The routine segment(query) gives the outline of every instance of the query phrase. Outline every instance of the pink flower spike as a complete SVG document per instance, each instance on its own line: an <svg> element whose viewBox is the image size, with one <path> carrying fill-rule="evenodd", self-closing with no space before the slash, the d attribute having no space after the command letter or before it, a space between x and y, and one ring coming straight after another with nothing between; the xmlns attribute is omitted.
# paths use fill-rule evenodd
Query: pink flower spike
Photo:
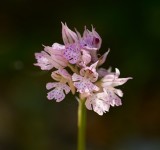
<svg viewBox="0 0 160 150"><path fill-rule="evenodd" d="M81 57L81 51L79 45L75 44L70 45L72 44L68 45L67 45L63 55L65 59L66 58L71 64L75 64L80 61Z"/></svg>
<svg viewBox="0 0 160 150"><path fill-rule="evenodd" d="M57 101L55 102L60 102L61 101L65 98L65 94L68 94L70 91L70 87L67 85L63 83L54 82L52 83L47 83L46 88L49 90L53 88L55 88L49 92L48 93L47 98L50 100L54 99Z"/></svg>
<svg viewBox="0 0 160 150"><path fill-rule="evenodd" d="M77 34L69 29L66 23L65 22L65 26L62 22L62 35L63 41L65 45L74 43L78 41L78 37Z"/></svg>

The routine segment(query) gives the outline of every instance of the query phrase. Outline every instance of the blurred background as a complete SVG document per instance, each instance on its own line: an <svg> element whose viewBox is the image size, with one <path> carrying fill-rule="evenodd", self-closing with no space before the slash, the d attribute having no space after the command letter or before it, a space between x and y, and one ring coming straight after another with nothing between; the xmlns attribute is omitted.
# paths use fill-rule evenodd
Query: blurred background
<svg viewBox="0 0 160 150"><path fill-rule="evenodd" d="M37 67L33 66L36 61L34 57L34 52L39 52L43 49L42 44L50 46L55 42L62 43L61 30L61 21L66 22L72 30L75 26L82 34L85 24L90 30L92 23L103 40L100 52L102 55L109 47L111 50L104 67L108 68L110 66L119 68L121 72L121 77L133 77L134 79L129 81L120 88L124 91L123 106L111 108L109 113L99 116L94 111L87 111L87 150L160 150L160 89L159 82L160 70L159 66L160 52L160 1L148 0L132 1L124 0L120 1L116 0L97 1L51 0L1 0L0 5L0 150L75 150L77 137L77 102L73 96L69 96L59 104L54 101L48 101L46 97L47 91L45 87L46 83L51 81L50 72L42 71Z"/></svg>

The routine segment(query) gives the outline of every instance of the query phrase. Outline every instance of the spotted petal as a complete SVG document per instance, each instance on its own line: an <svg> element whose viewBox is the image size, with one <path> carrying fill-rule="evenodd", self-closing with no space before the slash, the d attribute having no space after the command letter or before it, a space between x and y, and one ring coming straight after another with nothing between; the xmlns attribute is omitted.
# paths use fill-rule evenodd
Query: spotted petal
<svg viewBox="0 0 160 150"><path fill-rule="evenodd" d="M107 100L106 98L106 94L103 92L101 93L97 93L92 95L88 97L85 103L85 104L87 108L87 109L92 110L92 109L97 113L100 115L103 115L103 113L106 113L104 112L109 111L110 105Z"/></svg>
<svg viewBox="0 0 160 150"><path fill-rule="evenodd" d="M90 93L94 91L98 91L100 89L98 87L91 82L90 81L90 80L86 78L76 74L75 72L72 76L72 80L74 81L74 86L76 87L78 92L83 93Z"/></svg>
<svg viewBox="0 0 160 150"><path fill-rule="evenodd" d="M60 102L61 101L65 98L65 94L68 94L70 91L70 87L67 85L63 83L54 82L52 83L47 83L46 87L48 90L53 88L54 89L49 92L48 93L47 98L50 100L54 99L57 101L55 102Z"/></svg>
<svg viewBox="0 0 160 150"><path fill-rule="evenodd" d="M66 46L66 48L63 55L71 64L75 64L80 61L81 57L81 52L80 48L77 44L74 44Z"/></svg>
<svg viewBox="0 0 160 150"><path fill-rule="evenodd" d="M118 106L122 105L121 99L114 93L114 91L108 88L109 89L105 89L105 90L108 95L109 100L109 104L112 106Z"/></svg>
<svg viewBox="0 0 160 150"><path fill-rule="evenodd" d="M64 83L68 83L69 86L73 95L75 92L75 88L73 84L73 82L71 76L66 69L59 69L53 72L52 73L51 75L54 80L58 81L62 81Z"/></svg>
<svg viewBox="0 0 160 150"><path fill-rule="evenodd" d="M37 63L33 64L36 66L38 66L43 70L51 70L53 67L58 68L63 67L55 61L53 61L50 55L43 51L39 52L41 53L35 53L35 58L37 59Z"/></svg>

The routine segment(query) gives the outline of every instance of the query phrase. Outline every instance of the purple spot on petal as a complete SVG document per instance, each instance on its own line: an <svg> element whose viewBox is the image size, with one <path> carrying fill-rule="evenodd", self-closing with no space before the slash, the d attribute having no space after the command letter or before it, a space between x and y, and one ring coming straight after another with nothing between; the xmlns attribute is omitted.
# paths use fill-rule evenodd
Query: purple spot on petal
<svg viewBox="0 0 160 150"><path fill-rule="evenodd" d="M95 38L95 44L98 44L100 40L98 39L100 38Z"/></svg>

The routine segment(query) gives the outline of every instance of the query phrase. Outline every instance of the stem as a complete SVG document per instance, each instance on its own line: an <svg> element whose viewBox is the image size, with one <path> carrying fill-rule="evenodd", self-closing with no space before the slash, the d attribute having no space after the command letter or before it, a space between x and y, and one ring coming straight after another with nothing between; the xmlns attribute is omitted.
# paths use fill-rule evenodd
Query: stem
<svg viewBox="0 0 160 150"><path fill-rule="evenodd" d="M86 115L85 100L83 99L79 99L78 114L78 149L76 150L85 150L85 136L86 122Z"/></svg>
<svg viewBox="0 0 160 150"><path fill-rule="evenodd" d="M68 66L73 72L78 74L78 71L77 66L74 66L70 64L68 64Z"/></svg>

